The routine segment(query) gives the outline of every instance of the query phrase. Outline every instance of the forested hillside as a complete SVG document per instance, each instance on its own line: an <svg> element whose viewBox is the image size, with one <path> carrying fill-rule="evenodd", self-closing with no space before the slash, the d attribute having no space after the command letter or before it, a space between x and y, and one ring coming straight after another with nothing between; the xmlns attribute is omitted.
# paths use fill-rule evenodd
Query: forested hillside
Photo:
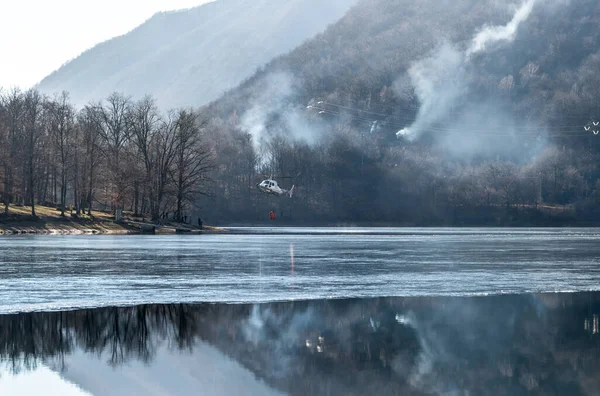
<svg viewBox="0 0 600 396"><path fill-rule="evenodd" d="M202 202L206 211L218 219L256 221L273 207L295 222L383 222L407 224L549 224L598 220L598 153L600 136L594 135L594 122L600 121L600 24L600 4L588 0L499 3L494 1L438 1L378 0L360 2L341 21L288 55L276 59L241 86L202 110L210 120L218 164L213 176L215 200ZM293 200L266 198L252 188L255 181L268 175L298 176L287 182L296 184L297 192ZM399 130L418 127L418 135L404 136ZM511 34L496 41L489 39L511 30Z"/></svg>
<svg viewBox="0 0 600 396"><path fill-rule="evenodd" d="M286 55L274 59L239 86L200 109L161 113L152 99L136 101L114 93L102 102L92 102L77 114L66 97L44 98L37 91L5 92L0 110L0 158L3 201L27 204L45 201L82 208L130 209L156 219L200 216L207 222L222 224L268 222L269 210L275 210L278 224L516 225L593 224L600 222L599 170L600 128L600 4L591 0L529 0L506 3L493 0L421 1L397 0L361 0L336 24ZM296 185L294 198L266 196L258 191L255 184L272 175L285 188ZM206 75L203 83L212 84Z"/></svg>
<svg viewBox="0 0 600 396"><path fill-rule="evenodd" d="M219 0L188 10L160 13L129 33L97 45L63 66L39 83L40 92L51 94L65 90L69 92L72 100L79 108L91 100L101 100L114 91L123 92L137 100L148 94L153 95L162 109L184 106L199 106L215 99L227 90L234 87L275 56L288 52L339 19L356 0L329 0L325 2L316 0Z"/></svg>

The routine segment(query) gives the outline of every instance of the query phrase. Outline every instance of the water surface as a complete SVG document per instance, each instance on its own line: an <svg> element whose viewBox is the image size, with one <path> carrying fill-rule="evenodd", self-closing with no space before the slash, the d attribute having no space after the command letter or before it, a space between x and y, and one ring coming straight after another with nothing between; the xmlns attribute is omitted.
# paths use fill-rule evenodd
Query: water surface
<svg viewBox="0 0 600 396"><path fill-rule="evenodd" d="M0 394L125 396L136 395L187 395L196 394L219 395L341 395L457 395L509 395L513 396L548 395L600 395L600 336L599 331L600 293L561 293L475 297L419 297L306 301L257 304L182 304L88 309L64 312L41 312L0 315L0 382Z"/></svg>
<svg viewBox="0 0 600 396"><path fill-rule="evenodd" d="M141 304L148 303L213 302L244 303L330 298L397 296L456 296L510 293L599 290L600 286L600 229L404 229L375 228L329 229L318 228L300 229L263 228L259 229L234 229L234 235L107 236L20 236L0 238L0 312L8 312Z"/></svg>

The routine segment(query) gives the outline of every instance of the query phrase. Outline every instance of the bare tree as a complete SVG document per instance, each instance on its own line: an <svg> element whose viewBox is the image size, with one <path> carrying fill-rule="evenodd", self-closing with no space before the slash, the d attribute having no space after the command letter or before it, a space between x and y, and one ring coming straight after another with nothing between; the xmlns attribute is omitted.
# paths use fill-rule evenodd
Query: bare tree
<svg viewBox="0 0 600 396"><path fill-rule="evenodd" d="M30 89L24 93L24 139L23 150L25 162L24 175L26 182L27 199L31 207L31 212L32 216L36 217L35 206L35 190L37 186L38 175L37 170L42 140L44 136L45 121L44 118L44 105L45 99L40 92L34 89Z"/></svg>
<svg viewBox="0 0 600 396"><path fill-rule="evenodd" d="M131 133L131 138L136 148L138 161L143 165L144 177L142 181L144 190L148 192L151 208L156 197L156 192L154 188L153 178L156 166L156 159L154 147L154 141L157 137L161 122L158 110L155 101L152 97L147 96L133 105L129 114L129 129ZM140 177L134 177L134 205L136 216L138 213L138 208Z"/></svg>
<svg viewBox="0 0 600 396"><path fill-rule="evenodd" d="M74 131L72 145L73 160L72 163L72 181L73 199L75 206L77 216L81 215L81 200L82 202L81 186L82 186L80 173L81 169L80 166L81 162L82 146L81 141L82 133L80 125L76 121L76 116L74 113Z"/></svg>
<svg viewBox="0 0 600 396"><path fill-rule="evenodd" d="M198 119L198 115L191 111L185 110L179 110L176 124L176 129L177 147L176 151L174 169L171 175L175 187L176 195L176 209L175 216L178 221L183 220L183 212L186 205L192 202L199 195L207 195L206 184L209 180L209 176L210 172L213 167L213 153L202 140L201 129L202 125Z"/></svg>
<svg viewBox="0 0 600 396"><path fill-rule="evenodd" d="M100 152L99 147L102 127L101 126L101 116L98 114L100 106L91 104L84 107L80 112L78 116L78 123L81 130L81 150L83 163L81 176L82 180L82 184L85 192L82 194L85 198L86 206L88 211L88 215L91 215L93 203L96 173L96 168L100 160Z"/></svg>
<svg viewBox="0 0 600 396"><path fill-rule="evenodd" d="M512 163L506 162L498 162L489 164L486 170L486 177L495 190L499 192L503 199L506 208L509 208L514 202L519 192L518 173L518 167Z"/></svg>
<svg viewBox="0 0 600 396"><path fill-rule="evenodd" d="M113 93L106 100L106 105L101 106L95 114L99 115L100 134L103 143L102 147L107 161L111 193L111 203L114 209L123 209L127 185L127 175L123 161L124 160L125 148L129 140L130 136L128 128L128 116L131 105L130 99L119 93Z"/></svg>
<svg viewBox="0 0 600 396"><path fill-rule="evenodd" d="M2 164L4 172L4 212L8 215L9 205L13 203L17 162L17 158L22 140L22 132L24 116L24 97L21 91L14 89L4 95L0 96L1 105L3 114L0 126L0 145L1 155L0 160Z"/></svg>
<svg viewBox="0 0 600 396"><path fill-rule="evenodd" d="M171 181L170 176L179 151L179 146L180 142L177 132L178 128L177 120L173 120L172 115L169 115L168 119L162 123L154 136L152 140L152 155L154 167L151 177L151 197L150 201L151 205L151 214L154 221L158 220L160 216L160 211L163 206L168 186Z"/></svg>
<svg viewBox="0 0 600 396"><path fill-rule="evenodd" d="M69 95L64 91L59 97L52 101L48 101L46 106L48 114L49 130L50 139L58 157L60 177L60 198L61 216L65 215L68 182L70 177L70 172L74 162L73 156L75 145L74 137L76 129L75 126L75 111L73 107L69 102Z"/></svg>
<svg viewBox="0 0 600 396"><path fill-rule="evenodd" d="M8 118L5 104L4 104L2 91L0 89L0 165L4 170L0 175L0 182L3 188L2 193L0 197L5 205L5 211L7 211L9 207L5 204L8 200L8 191L6 191L6 185L5 181L6 173L6 168L8 160L9 155L8 144Z"/></svg>

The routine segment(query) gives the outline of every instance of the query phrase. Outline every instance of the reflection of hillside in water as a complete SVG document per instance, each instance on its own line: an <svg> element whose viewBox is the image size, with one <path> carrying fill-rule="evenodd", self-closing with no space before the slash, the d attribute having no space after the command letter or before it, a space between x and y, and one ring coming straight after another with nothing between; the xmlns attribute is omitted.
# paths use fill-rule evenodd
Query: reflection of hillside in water
<svg viewBox="0 0 600 396"><path fill-rule="evenodd" d="M192 353L199 342L209 343L250 370L273 387L291 394L450 394L504 395L527 394L550 394L591 395L600 393L598 315L600 311L600 293L506 296L471 298L398 298L278 303L259 305L149 305L130 308L107 308L67 312L33 313L0 316L0 358L15 370L32 369L41 361L55 367L72 353L82 350L92 358L105 360L117 368L130 360L141 360L151 365L156 349L166 346L182 353Z"/></svg>

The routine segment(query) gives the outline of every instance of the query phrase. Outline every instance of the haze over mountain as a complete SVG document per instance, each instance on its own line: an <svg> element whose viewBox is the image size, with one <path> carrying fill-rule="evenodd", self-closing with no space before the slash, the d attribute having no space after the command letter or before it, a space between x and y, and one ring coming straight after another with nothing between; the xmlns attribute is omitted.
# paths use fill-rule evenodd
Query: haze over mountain
<svg viewBox="0 0 600 396"><path fill-rule="evenodd" d="M44 93L53 93L65 90L69 92L74 103L80 106L92 100L101 100L114 91L122 92L135 98L151 93L162 107L198 106L216 98L224 92L234 87L271 59L293 49L337 20L354 4L356 0L291 0L287 1L269 0L218 0L187 10L159 13L129 33L102 43L85 52L41 81L37 87Z"/></svg>
<svg viewBox="0 0 600 396"><path fill-rule="evenodd" d="M450 224L476 222L507 224L518 218L523 223L528 215L503 208L537 208L540 203L571 205L572 211L563 213L571 222L575 213L584 221L598 215L600 179L597 162L600 140L590 129L600 124L600 51L600 4L591 0L529 0L505 2L490 0L458 0L450 2L434 0L361 0L340 21L290 53L276 58L243 84L203 109L212 121L219 161L214 197L219 197L204 210L237 220L246 216L253 220L274 207L289 214L292 206L283 201L273 201L247 191L259 177L251 171L257 164L263 175L300 175L292 180L297 185L293 207L294 217L340 221L345 219L379 221L403 218L409 224ZM399 131L414 131L407 138ZM247 133L255 145L247 145Z"/></svg>
<svg viewBox="0 0 600 396"><path fill-rule="evenodd" d="M132 102L119 95L79 114L77 120L93 144L80 140L75 147L92 171L82 184L90 188L82 204L111 210L118 205L148 214L155 218L201 217L209 224L257 224L273 209L283 222L312 224L369 223L417 225L513 225L600 224L600 90L600 27L600 3L594 0L453 0L360 0L336 22L288 52L261 66L252 76L217 99L191 113L178 112L176 124L154 122L152 102ZM143 34L150 22L127 36L99 47L94 71L119 74L124 81L105 88L137 97L147 93L157 95L162 106L175 107L186 97L201 98L200 87L221 86L220 80L200 70L193 72L182 61L204 58L187 40L176 41ZM58 168L64 169L63 198L73 184L56 153L70 144L57 144L44 128L32 129L26 123L43 125L44 118L30 112L40 120L18 117L19 103L36 102L32 92L6 97L6 126L15 124L11 142L34 142L6 154L6 191L18 198L18 191L29 191L29 201L58 200L51 187ZM183 158L190 154L205 173L195 175L195 183L159 182L155 158L173 158L166 143L148 152L148 124L155 139L176 139L175 126L190 130L195 139L177 145ZM312 0L297 0L284 6L273 3L269 23L253 25L262 41L271 43L276 32L294 32L303 24L300 15L314 16L318 7ZM221 20L239 34L244 28L234 25L263 14L241 1L227 0L227 4L247 5L244 12L234 6ZM253 56L249 49L257 39L248 35L231 46L239 69L251 74L255 66L241 61ZM264 196L254 186L271 175L286 189L296 186L293 198ZM161 14L153 19L171 20L184 33L188 13ZM187 162L164 162L160 171L170 176L179 165L182 175ZM96 101L107 97L101 91L79 85L77 89ZM50 159L32 171L21 167L38 159ZM39 134L40 140L12 139L33 131ZM117 140L97 128L110 130L119 124ZM41 180L39 192L23 183ZM152 188L170 194L153 200ZM181 77L159 72L164 69L183 71ZM195 12L223 6L222 2L198 8ZM45 99L49 110L60 104L54 99ZM27 177L12 180L12 169ZM264 11L270 2L266 0L255 8ZM159 95L151 88L159 85L166 89ZM97 76L96 81L113 81L113 77ZM134 80L140 82L134 91L127 85ZM203 32L217 27L213 21Z"/></svg>

